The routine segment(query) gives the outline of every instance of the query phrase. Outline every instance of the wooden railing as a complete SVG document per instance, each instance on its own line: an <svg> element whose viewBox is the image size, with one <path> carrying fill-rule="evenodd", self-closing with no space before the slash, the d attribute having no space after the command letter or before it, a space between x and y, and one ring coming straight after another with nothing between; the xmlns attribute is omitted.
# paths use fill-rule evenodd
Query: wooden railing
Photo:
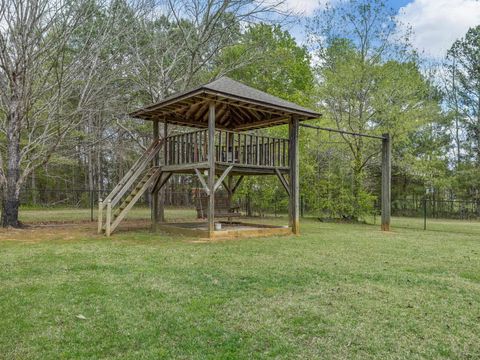
<svg viewBox="0 0 480 360"><path fill-rule="evenodd" d="M208 130L198 130L194 131L170 136L167 137L167 165L179 165L206 162L208 159Z"/></svg>
<svg viewBox="0 0 480 360"><path fill-rule="evenodd" d="M258 136L247 133L241 133L224 130L215 130L215 158L216 162L257 167L288 167L289 140L287 139L264 136ZM208 130L198 130L196 131L174 135L167 137L167 165L180 165L205 162L208 161Z"/></svg>

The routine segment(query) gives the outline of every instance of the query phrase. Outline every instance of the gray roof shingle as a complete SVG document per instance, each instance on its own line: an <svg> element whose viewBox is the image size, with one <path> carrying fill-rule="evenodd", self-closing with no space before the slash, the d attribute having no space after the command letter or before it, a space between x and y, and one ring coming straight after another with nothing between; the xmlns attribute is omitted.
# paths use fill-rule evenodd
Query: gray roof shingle
<svg viewBox="0 0 480 360"><path fill-rule="evenodd" d="M262 102L263 103L294 110L319 115L314 111L288 101L282 99L251 87L227 77L225 76L199 87L228 94L246 99L250 99Z"/></svg>

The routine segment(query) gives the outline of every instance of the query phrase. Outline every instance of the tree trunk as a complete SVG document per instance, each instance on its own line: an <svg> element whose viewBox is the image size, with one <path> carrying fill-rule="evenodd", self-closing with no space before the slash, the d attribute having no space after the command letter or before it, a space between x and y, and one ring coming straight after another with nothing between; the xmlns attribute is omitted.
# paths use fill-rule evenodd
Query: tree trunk
<svg viewBox="0 0 480 360"><path fill-rule="evenodd" d="M20 121L18 108L9 117L7 136L7 158L6 181L3 192L2 213L2 227L19 227L20 225L18 220L19 204L19 190L20 186L19 182L20 166L20 150L19 146L20 142L20 134L19 127Z"/></svg>
<svg viewBox="0 0 480 360"><path fill-rule="evenodd" d="M37 195L36 176L36 171L32 171L31 178L31 201L33 206L36 206L37 204Z"/></svg>

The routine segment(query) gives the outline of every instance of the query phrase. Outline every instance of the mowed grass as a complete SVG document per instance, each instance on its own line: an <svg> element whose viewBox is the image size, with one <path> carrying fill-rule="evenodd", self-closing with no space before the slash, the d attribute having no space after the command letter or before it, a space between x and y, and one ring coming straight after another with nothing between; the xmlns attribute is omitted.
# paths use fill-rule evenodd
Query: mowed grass
<svg viewBox="0 0 480 360"><path fill-rule="evenodd" d="M324 223L306 219L302 223L302 236L292 237L234 240L199 243L185 237L174 237L142 231L118 233L109 239L93 234L74 235L66 240L52 232L52 240L31 241L9 240L0 242L0 359L157 359L161 358L204 359L298 358L359 359L371 358L384 359L478 359L480 354L480 237L474 233L458 233L447 224L442 231L427 231L397 228L391 233L380 233L378 226Z"/></svg>
<svg viewBox="0 0 480 360"><path fill-rule="evenodd" d="M49 209L21 209L19 219L26 224L32 223L47 222L56 222L89 221L91 218L91 210L84 208L53 208ZM193 219L196 214L195 209L174 208L165 210L167 219L178 219L180 218ZM127 219L150 219L150 209L145 207L134 207L127 215ZM93 212L93 217L96 222L97 216L96 208Z"/></svg>

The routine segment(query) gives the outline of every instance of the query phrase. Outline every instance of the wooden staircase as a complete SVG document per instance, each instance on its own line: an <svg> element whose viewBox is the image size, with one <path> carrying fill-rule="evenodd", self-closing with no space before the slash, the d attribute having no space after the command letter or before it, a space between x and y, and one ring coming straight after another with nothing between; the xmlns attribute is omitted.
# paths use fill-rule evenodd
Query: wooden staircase
<svg viewBox="0 0 480 360"><path fill-rule="evenodd" d="M98 221L98 233L104 233L107 237L113 232L135 204L150 186L155 183L161 172L161 168L157 166L150 166L154 158L163 147L163 140L155 140L145 152L135 163L113 190L102 202L101 198L99 202ZM105 211L105 221L103 221L104 216Z"/></svg>

